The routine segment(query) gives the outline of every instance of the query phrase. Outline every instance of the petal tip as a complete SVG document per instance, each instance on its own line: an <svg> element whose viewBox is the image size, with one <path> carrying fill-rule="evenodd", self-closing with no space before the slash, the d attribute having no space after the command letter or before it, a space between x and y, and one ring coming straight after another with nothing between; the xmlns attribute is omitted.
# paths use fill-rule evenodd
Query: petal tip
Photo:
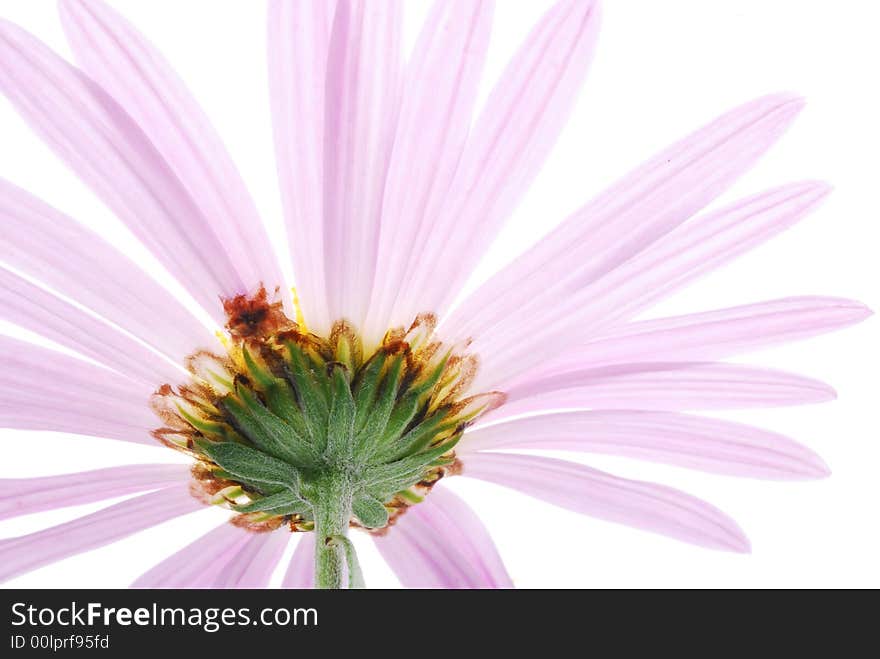
<svg viewBox="0 0 880 659"><path fill-rule="evenodd" d="M838 393L836 389L829 385L823 385L819 391L817 395L817 399L821 402L828 402L836 400L838 397Z"/></svg>
<svg viewBox="0 0 880 659"><path fill-rule="evenodd" d="M815 476L819 479L824 479L830 477L832 474L832 470L822 457L815 453L811 455L812 460L811 463Z"/></svg>
<svg viewBox="0 0 880 659"><path fill-rule="evenodd" d="M856 301L852 301L850 307L854 313L854 322L861 322L869 318L875 314L875 311L863 303Z"/></svg>
<svg viewBox="0 0 880 659"><path fill-rule="evenodd" d="M826 181L815 179L809 179L782 186L779 189L792 195L792 199L797 199L797 203L803 203L806 207L811 208L823 201L834 191L834 186L830 183Z"/></svg>
<svg viewBox="0 0 880 659"><path fill-rule="evenodd" d="M806 98L802 95L789 91L783 91L770 94L762 98L769 104L796 114L802 110L806 105Z"/></svg>
<svg viewBox="0 0 880 659"><path fill-rule="evenodd" d="M751 542L744 532L737 526L735 529L736 532L727 548L733 553L744 554L748 555L752 553L752 546Z"/></svg>
<svg viewBox="0 0 880 659"><path fill-rule="evenodd" d="M811 451L806 450L804 455L800 456L801 465L790 472L789 477L792 480L808 481L823 480L831 476L831 470L827 463L817 454Z"/></svg>

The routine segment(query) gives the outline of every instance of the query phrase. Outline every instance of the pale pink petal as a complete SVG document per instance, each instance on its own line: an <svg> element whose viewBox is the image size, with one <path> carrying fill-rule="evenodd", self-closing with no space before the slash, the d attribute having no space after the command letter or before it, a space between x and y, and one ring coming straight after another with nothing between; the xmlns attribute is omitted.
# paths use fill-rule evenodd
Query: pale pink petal
<svg viewBox="0 0 880 659"><path fill-rule="evenodd" d="M762 243L802 219L827 196L829 189L824 183L806 182L781 187L746 199L682 225L647 249L586 287L574 287L563 292L557 291L542 298L544 305L540 312L518 314L516 322L476 338L472 349L484 357L485 371L477 386L484 389L500 387L517 373L525 372L558 353L559 345L584 343L702 275Z"/></svg>
<svg viewBox="0 0 880 659"><path fill-rule="evenodd" d="M0 540L0 582L68 557L109 544L172 519L203 509L203 505L190 495L187 486L178 485L127 500L78 519L20 537Z"/></svg>
<svg viewBox="0 0 880 659"><path fill-rule="evenodd" d="M360 327L363 323L373 282L383 192L399 106L401 67L401 45L402 0L388 0L378 3L367 0L338 0L330 38L325 105L323 191L324 247L327 302L331 319L345 318Z"/></svg>
<svg viewBox="0 0 880 659"><path fill-rule="evenodd" d="M776 344L792 342L853 325L869 317L873 313L859 302L833 297L795 297L713 311L623 324L610 329L606 335L588 343L565 351L565 355L536 371L543 375L569 370L572 365L588 367L631 362L685 360L715 360Z"/></svg>
<svg viewBox="0 0 880 659"><path fill-rule="evenodd" d="M34 129L129 227L213 317L222 323L223 315L217 296L245 292L249 286L235 269L213 230L212 223L195 203L168 164L133 120L110 96L78 70L59 57L31 35L15 25L0 21L0 88Z"/></svg>
<svg viewBox="0 0 880 659"><path fill-rule="evenodd" d="M268 28L268 55L270 91L278 173L297 292L306 322L310 330L322 335L330 331L332 321L327 310L324 268L323 210L323 184L325 85L330 35L337 0L270 0Z"/></svg>
<svg viewBox="0 0 880 659"><path fill-rule="evenodd" d="M483 336L515 313L522 314L546 307L550 293L564 296L600 277L642 250L707 205L724 191L774 143L791 123L803 106L802 100L786 94L777 94L758 99L728 112L689 136L672 145L626 176L566 220L545 238L495 275L466 300L443 325L451 336Z"/></svg>
<svg viewBox="0 0 880 659"><path fill-rule="evenodd" d="M442 487L436 487L423 502L413 506L391 527L386 535L374 538L377 548L395 572L405 588L511 588L513 584L487 530L473 511L458 497Z"/></svg>
<svg viewBox="0 0 880 659"><path fill-rule="evenodd" d="M399 283L403 287L393 318L404 317L420 311L444 311L535 177L562 130L572 109L588 70L599 24L598 4L588 0L561 0L536 26L497 84L474 128L445 201L437 216L424 219L428 233L419 236L407 273Z"/></svg>
<svg viewBox="0 0 880 659"><path fill-rule="evenodd" d="M0 520L43 511L100 501L124 495L158 488L188 481L190 468L186 465L144 464L118 467L58 476L12 479L0 479Z"/></svg>
<svg viewBox="0 0 880 659"><path fill-rule="evenodd" d="M121 373L154 386L164 382L175 382L180 379L181 370L139 342L103 321L7 270L0 268L0 305L4 319L80 353Z"/></svg>
<svg viewBox="0 0 880 659"><path fill-rule="evenodd" d="M229 561L248 543L250 533L227 522L201 537L181 550L167 558L142 575L131 585L135 588L178 588L209 587Z"/></svg>
<svg viewBox="0 0 880 659"><path fill-rule="evenodd" d="M46 284L59 293L74 300L142 340L177 363L199 348L212 346L215 340L203 325L176 299L130 260L100 237L27 193L0 179L0 260L29 276Z"/></svg>
<svg viewBox="0 0 880 659"><path fill-rule="evenodd" d="M749 552L749 541L734 521L714 507L689 495L661 485L623 479L585 466L559 460L532 456L495 453L477 453L466 456L463 475L500 484L575 512L671 537L678 540L714 549L739 552Z"/></svg>
<svg viewBox="0 0 880 659"><path fill-rule="evenodd" d="M109 370L63 354L0 335L0 354L4 367L0 374L0 428L56 430L158 445L149 435L149 430L160 425L148 406L151 388Z"/></svg>
<svg viewBox="0 0 880 659"><path fill-rule="evenodd" d="M291 534L283 528L274 532L268 533L246 533L249 537L247 543L224 567L215 580L213 586L221 588L262 588L268 586L273 573L290 539Z"/></svg>
<svg viewBox="0 0 880 659"><path fill-rule="evenodd" d="M467 138L490 35L494 2L486 0L437 0L424 26L407 69L399 119L385 188L373 299L368 314L366 333L372 340L380 340L390 326L412 322L413 318L389 319L392 307L405 273L416 237L436 215L449 189Z"/></svg>
<svg viewBox="0 0 880 659"><path fill-rule="evenodd" d="M830 474L827 465L812 451L784 436L768 431L732 422L676 413L633 411L577 411L528 417L471 429L456 447L456 454L467 463L469 454L480 451L502 449L537 449L564 450L617 455L728 475L778 480L796 480L822 478Z"/></svg>
<svg viewBox="0 0 880 659"><path fill-rule="evenodd" d="M732 364L651 362L571 370L533 379L522 378L505 390L507 399L504 405L489 413L493 420L538 410L557 409L631 409L680 411L687 410L712 410L775 407L824 402L835 398L835 391L823 382L774 370Z"/></svg>
<svg viewBox="0 0 880 659"><path fill-rule="evenodd" d="M302 533L291 559L282 584L284 588L291 588L306 589L315 587L315 533Z"/></svg>
<svg viewBox="0 0 880 659"><path fill-rule="evenodd" d="M41 431L50 431L80 435L84 435L159 446L142 428L129 425L122 419L101 417L99 412L88 409L66 406L62 408L51 405L26 404L17 402L0 402L0 428Z"/></svg>
<svg viewBox="0 0 880 659"><path fill-rule="evenodd" d="M272 246L252 199L237 169L206 115L184 84L162 55L127 21L100 0L60 0L62 22L75 55L83 70L117 101L142 129L183 185L204 216L210 219L210 227L247 288L255 290L262 282L270 291L283 284Z"/></svg>

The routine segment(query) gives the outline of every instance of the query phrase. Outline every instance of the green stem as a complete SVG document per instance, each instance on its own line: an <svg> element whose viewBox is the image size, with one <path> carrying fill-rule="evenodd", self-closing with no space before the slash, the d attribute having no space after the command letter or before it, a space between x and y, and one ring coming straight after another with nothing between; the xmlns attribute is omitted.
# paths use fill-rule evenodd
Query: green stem
<svg viewBox="0 0 880 659"><path fill-rule="evenodd" d="M347 537L352 502L351 485L348 478L344 474L332 473L327 475L317 489L317 500L314 508L316 541L315 572L316 587L320 589L339 589L347 587L344 579L346 560L345 546L337 538Z"/></svg>

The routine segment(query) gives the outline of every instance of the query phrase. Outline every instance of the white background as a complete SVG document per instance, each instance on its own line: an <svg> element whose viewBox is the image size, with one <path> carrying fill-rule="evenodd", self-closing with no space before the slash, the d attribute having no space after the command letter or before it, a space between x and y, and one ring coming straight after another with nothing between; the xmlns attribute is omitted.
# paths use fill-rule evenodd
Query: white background
<svg viewBox="0 0 880 659"><path fill-rule="evenodd" d="M737 0L606 0L603 32L591 75L560 144L478 275L482 278L608 184L660 148L732 106L770 91L793 90L807 96L809 106L781 144L724 199L802 178L825 178L837 186L831 201L797 227L654 309L653 314L694 311L790 295L821 294L849 296L880 308L878 251L880 127L878 4L867 0ZM776 483L734 479L612 458L572 457L627 477L654 480L700 495L735 516L753 540L753 555L720 554L570 513L493 486L455 478L450 486L467 497L493 533L516 583L522 587L880 587L880 438L878 434L878 327L876 318L845 332L750 356L748 362L792 370L833 383L840 400L819 406L728 415L794 436L822 454L835 472L829 480L807 483ZM116 0L112 3L134 21L176 65L218 126L271 227L281 227L268 106L263 3L257 0ZM147 568L219 522L208 510L15 579L7 586L125 586ZM106 210L25 127L0 98L0 174L115 239L131 253L141 254ZM163 451L100 440L0 430L0 477L43 475L141 461L177 460ZM549 0L500 0L486 79L487 88ZM0 15L26 27L64 54L68 53L52 0L1 0ZM3 522L0 538L29 532L98 507L87 506ZM368 542L358 542L370 586L392 586L397 583ZM408 43L412 43L427 2L408 0Z"/></svg>

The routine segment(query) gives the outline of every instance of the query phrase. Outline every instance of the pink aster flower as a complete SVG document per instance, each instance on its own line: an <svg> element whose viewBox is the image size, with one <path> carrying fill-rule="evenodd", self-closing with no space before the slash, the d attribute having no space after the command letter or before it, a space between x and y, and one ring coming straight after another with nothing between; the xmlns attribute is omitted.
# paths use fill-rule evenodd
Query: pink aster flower
<svg viewBox="0 0 880 659"><path fill-rule="evenodd" d="M828 194L827 185L811 181L784 185L710 212L701 212L759 158L791 123L803 103L792 95L769 95L734 109L663 151L570 217L454 308L455 296L540 168L567 118L587 71L599 22L596 2L561 0L533 29L471 125L490 30L492 1L438 0L407 63L401 62L401 2L273 0L269 7L269 66L278 162L295 282L284 282L268 236L241 178L201 109L159 53L128 23L98 0L61 0L62 19L80 68L74 67L15 25L0 24L0 88L27 121L124 222L217 324L213 329L100 236L7 182L0 183L2 316L86 357L82 359L10 338L1 338L0 421L8 429L53 431L147 444L187 455L186 464L141 464L52 477L0 480L0 515L4 518L131 495L92 514L24 536L0 540L0 579L7 579L196 511L226 509L219 527L142 574L137 586L266 586L291 536L300 538L285 580L287 586L357 587L362 581L349 529L366 531L405 586L503 587L512 585L498 552L477 516L441 480L459 475L497 483L567 509L717 550L748 552L749 543L737 524L718 509L673 488L624 479L574 463L509 452L525 448L614 454L736 476L778 479L820 479L828 469L812 451L774 432L692 414L698 411L814 403L834 397L828 385L800 376L718 360L764 346L801 339L858 322L870 314L862 304L833 297L796 297L678 317L633 320L661 298L798 222Z"/></svg>

